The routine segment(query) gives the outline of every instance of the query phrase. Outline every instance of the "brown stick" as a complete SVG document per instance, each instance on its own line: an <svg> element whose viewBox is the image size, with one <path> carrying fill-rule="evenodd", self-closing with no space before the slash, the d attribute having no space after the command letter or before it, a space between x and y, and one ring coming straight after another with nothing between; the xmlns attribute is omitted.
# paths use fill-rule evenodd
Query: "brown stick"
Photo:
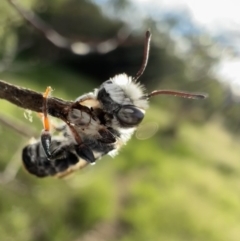
<svg viewBox="0 0 240 241"><path fill-rule="evenodd" d="M42 112L44 98L42 93L40 93L21 87L11 84L5 82L1 80L0 81L0 99L4 99L21 108L27 109L31 110L35 112ZM69 107L72 106L73 102L67 101L53 97L48 97L48 114L66 121L66 116L69 110ZM81 169L89 165L88 164L87 162L82 160L78 164L75 168L77 169ZM66 173L63 175L67 175L74 170L70 170L69 173Z"/></svg>
<svg viewBox="0 0 240 241"><path fill-rule="evenodd" d="M25 88L10 84L1 80L0 81L0 99L4 99L21 108L27 109L31 110L35 112L42 112L43 102L43 97L42 93L39 93ZM53 97L49 97L48 100L48 113L53 116L58 118L65 119L66 115L66 113L69 107L73 102L67 101Z"/></svg>

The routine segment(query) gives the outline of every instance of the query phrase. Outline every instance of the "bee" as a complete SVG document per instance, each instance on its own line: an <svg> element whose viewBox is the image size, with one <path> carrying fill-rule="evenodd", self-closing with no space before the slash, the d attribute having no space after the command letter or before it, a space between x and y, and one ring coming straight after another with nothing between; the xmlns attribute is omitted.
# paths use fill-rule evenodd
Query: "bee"
<svg viewBox="0 0 240 241"><path fill-rule="evenodd" d="M60 133L52 136L50 132L50 121L48 117L47 106L47 101L51 91L51 87L47 88L43 95L43 124L44 128L39 139L25 147L22 152L22 157L23 163L27 171L38 177L43 177L52 176L63 177L88 164L93 164L102 157L107 154L113 157L117 154L120 148L125 145L145 116L145 112L149 106L149 99L154 96L163 94L176 96L193 99L202 99L207 96L202 94L168 90L157 90L147 93L145 87L137 81L144 72L148 61L151 33L147 30L145 40L143 61L141 66L135 77L131 77L125 74L119 74L102 83L100 87L91 92L78 97L67 110L63 126L54 128Z"/></svg>

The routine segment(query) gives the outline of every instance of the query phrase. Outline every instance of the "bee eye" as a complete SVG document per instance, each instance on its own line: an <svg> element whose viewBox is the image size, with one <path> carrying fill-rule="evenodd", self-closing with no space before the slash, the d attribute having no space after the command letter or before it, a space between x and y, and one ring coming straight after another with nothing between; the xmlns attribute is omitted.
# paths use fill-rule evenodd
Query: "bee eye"
<svg viewBox="0 0 240 241"><path fill-rule="evenodd" d="M135 106L130 105L126 105L122 107L121 107L117 114L117 117L119 121L122 125L122 126L127 127L132 127L138 125L143 120L144 116L144 111L139 108Z"/></svg>

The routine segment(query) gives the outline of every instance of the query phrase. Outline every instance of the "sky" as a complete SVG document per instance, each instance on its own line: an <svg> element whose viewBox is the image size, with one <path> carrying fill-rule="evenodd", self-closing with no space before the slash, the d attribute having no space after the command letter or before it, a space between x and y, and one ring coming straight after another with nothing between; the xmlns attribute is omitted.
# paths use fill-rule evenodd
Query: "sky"
<svg viewBox="0 0 240 241"><path fill-rule="evenodd" d="M224 40L224 44L231 47L236 50L236 54L234 56L224 55L222 56L222 60L216 71L218 76L224 81L229 82L235 86L238 85L240 88L240 19L239 0L225 0L221 1L217 0L133 0L133 2L139 7L140 11L144 14L156 15L155 11L168 11L168 12L172 10L177 11L187 10L194 24L208 32L212 37L218 36L219 40Z"/></svg>
<svg viewBox="0 0 240 241"><path fill-rule="evenodd" d="M236 6L239 6L239 0L225 0L221 1L217 0L157 0L159 1L153 0L133 0L134 3L146 11L149 9L167 10L188 9L195 23L209 30L214 32L222 29L228 29L237 30L240 25L240 19L239 8Z"/></svg>
<svg viewBox="0 0 240 241"><path fill-rule="evenodd" d="M175 11L187 11L193 23L201 29L208 32L211 36L216 37L221 41L221 44L224 44L228 47L232 47L238 53L230 56L226 54L222 56L222 60L217 69L216 70L216 74L224 81L236 85L240 88L240 17L239 0L167 0L131 0L132 4L136 6L136 12L140 13L143 16L151 16L157 18L161 13ZM138 22L138 17L133 14L126 20L129 22ZM95 2L102 3L106 3L108 0L95 0Z"/></svg>

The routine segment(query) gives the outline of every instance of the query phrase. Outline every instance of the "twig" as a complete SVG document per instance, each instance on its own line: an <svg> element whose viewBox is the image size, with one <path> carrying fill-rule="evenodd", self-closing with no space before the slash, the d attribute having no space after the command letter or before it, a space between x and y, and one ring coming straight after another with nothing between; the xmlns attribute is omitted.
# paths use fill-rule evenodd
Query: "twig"
<svg viewBox="0 0 240 241"><path fill-rule="evenodd" d="M25 125L19 122L20 121L13 120L1 114L0 117L0 123L1 123L6 126L12 129L21 135L25 137L30 138L39 135L39 133L38 133L28 126Z"/></svg>
<svg viewBox="0 0 240 241"><path fill-rule="evenodd" d="M0 23L1 27L2 26L4 33L2 37L1 36L0 44L2 47L2 54L0 62L0 72L2 72L6 70L11 64L15 58L17 53L17 44L18 43L14 42L14 46L12 43L10 47L9 44L9 33L7 32L11 32L9 30L11 27L8 20L8 24L4 23L2 24ZM10 35L11 37L11 34ZM11 40L10 41L11 43Z"/></svg>
<svg viewBox="0 0 240 241"><path fill-rule="evenodd" d="M35 112L42 112L43 102L43 95L40 93L24 88L7 83L1 80L0 81L0 99L4 99L21 108L27 109L31 110ZM74 104L72 103L74 102L67 101L53 97L48 97L48 114L55 117L65 120L69 110L70 105ZM78 165L78 169L81 169L87 166L89 164L85 161L81 160Z"/></svg>
<svg viewBox="0 0 240 241"><path fill-rule="evenodd" d="M35 112L42 112L43 102L43 98L42 94L31 90L14 85L8 83L1 80L0 81L0 99L4 99L21 108L27 109L31 110ZM62 119L64 119L68 108L68 107L73 103L69 101L64 101L64 100L53 97L49 97L48 100L48 113L52 116Z"/></svg>
<svg viewBox="0 0 240 241"><path fill-rule="evenodd" d="M77 55L84 55L88 54L92 52L96 52L100 54L104 54L114 50L128 37L130 32L128 28L124 27L119 30L116 37L107 40L97 44L87 44L80 41L73 41L61 35L57 32L49 25L41 19L33 12L29 10L24 9L16 0L7 0L29 24L39 31L43 36L56 46L60 48L66 49Z"/></svg>
<svg viewBox="0 0 240 241"><path fill-rule="evenodd" d="M4 184L4 185L14 180L21 166L21 162L18 160L21 155L21 154L23 147L24 146L20 145L17 150L14 154L11 159L6 166L3 172L0 172L0 184Z"/></svg>

